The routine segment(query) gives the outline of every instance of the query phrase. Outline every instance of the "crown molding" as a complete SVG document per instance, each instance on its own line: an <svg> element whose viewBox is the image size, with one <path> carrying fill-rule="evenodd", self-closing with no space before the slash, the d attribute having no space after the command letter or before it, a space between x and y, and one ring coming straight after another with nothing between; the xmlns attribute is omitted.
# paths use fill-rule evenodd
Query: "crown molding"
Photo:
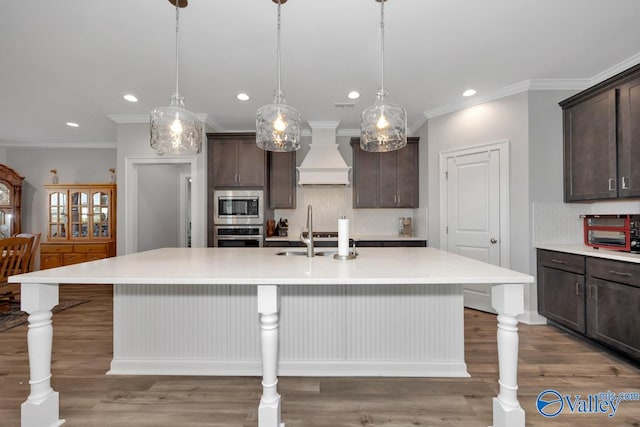
<svg viewBox="0 0 640 427"><path fill-rule="evenodd" d="M427 120L436 117L485 103L502 98L528 91L549 90L569 90L580 91L585 89L609 78L635 65L640 64L640 52L599 73L590 78L584 79L536 79L528 80L504 87L484 96L475 97L471 100L455 104L451 104L424 111L425 120L420 123L420 127Z"/></svg>
<svg viewBox="0 0 640 427"><path fill-rule="evenodd" d="M23 148L54 149L65 148L76 149L80 148L99 149L117 149L117 142L41 142L26 142L4 141L0 141L0 148Z"/></svg>
<svg viewBox="0 0 640 427"><path fill-rule="evenodd" d="M597 74L591 78L589 86L591 86L601 82L640 63L640 52L611 67L607 69L602 72Z"/></svg>

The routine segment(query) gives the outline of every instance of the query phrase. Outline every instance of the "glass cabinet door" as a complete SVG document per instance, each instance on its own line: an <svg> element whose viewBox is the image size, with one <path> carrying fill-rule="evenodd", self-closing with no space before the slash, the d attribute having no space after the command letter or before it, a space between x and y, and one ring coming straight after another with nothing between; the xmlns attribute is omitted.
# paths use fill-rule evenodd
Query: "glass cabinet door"
<svg viewBox="0 0 640 427"><path fill-rule="evenodd" d="M66 192L53 192L49 194L49 228L48 232L49 238L67 238L66 224L68 218L67 217L67 211L68 205Z"/></svg>
<svg viewBox="0 0 640 427"><path fill-rule="evenodd" d="M111 237L110 220L111 222L110 213L110 193L103 191L97 191L92 193L92 238L107 238Z"/></svg>
<svg viewBox="0 0 640 427"><path fill-rule="evenodd" d="M89 238L89 228L90 224L89 217L89 192L71 190L70 195L70 200L71 222L70 220L71 234L71 238Z"/></svg>

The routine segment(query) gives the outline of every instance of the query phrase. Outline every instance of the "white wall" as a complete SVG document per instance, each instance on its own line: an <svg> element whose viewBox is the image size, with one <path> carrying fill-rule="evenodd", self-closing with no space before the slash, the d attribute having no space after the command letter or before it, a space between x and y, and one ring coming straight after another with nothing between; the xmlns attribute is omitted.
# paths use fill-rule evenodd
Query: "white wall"
<svg viewBox="0 0 640 427"><path fill-rule="evenodd" d="M47 217L47 197L43 185L49 183L50 169L57 169L61 184L72 183L108 183L108 169L116 166L116 150L107 148L6 148L6 164L24 177L22 202L23 222L22 228L24 232L40 232L44 235L41 239L46 240Z"/></svg>
<svg viewBox="0 0 640 427"><path fill-rule="evenodd" d="M138 166L138 251L142 251L166 247L179 247L179 229L182 225L180 221L180 211L179 198L174 196L179 194L180 184L180 174L186 169L185 165L150 164Z"/></svg>

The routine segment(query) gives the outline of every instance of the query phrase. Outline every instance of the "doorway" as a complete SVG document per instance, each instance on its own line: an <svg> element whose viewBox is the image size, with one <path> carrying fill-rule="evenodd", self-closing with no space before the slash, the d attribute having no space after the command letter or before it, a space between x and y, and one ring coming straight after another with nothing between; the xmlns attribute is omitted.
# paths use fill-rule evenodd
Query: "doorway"
<svg viewBox="0 0 640 427"><path fill-rule="evenodd" d="M507 140L494 143L464 148L440 153L440 167L441 175L440 192L441 214L440 247L445 250L509 269L508 207L509 146ZM468 285L464 289L464 303L467 307L495 313L491 305L490 293L485 287Z"/></svg>
<svg viewBox="0 0 640 427"><path fill-rule="evenodd" d="M206 241L204 191L202 175L204 167L198 156L177 158L125 158L125 203L122 211L124 219L124 253L128 254L160 247L204 247Z"/></svg>

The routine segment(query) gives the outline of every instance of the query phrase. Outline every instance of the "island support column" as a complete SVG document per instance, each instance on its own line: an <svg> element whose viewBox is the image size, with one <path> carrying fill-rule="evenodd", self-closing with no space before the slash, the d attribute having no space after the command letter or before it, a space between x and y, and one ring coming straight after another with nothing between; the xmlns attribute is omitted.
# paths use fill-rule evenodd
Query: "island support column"
<svg viewBox="0 0 640 427"><path fill-rule="evenodd" d="M525 414L517 399L517 374L519 341L516 316L524 312L524 296L522 284L506 284L493 286L491 290L491 297L492 305L498 313L498 322L497 339L499 370L499 384L500 390L498 396L493 399L493 427L525 427Z"/></svg>
<svg viewBox="0 0 640 427"><path fill-rule="evenodd" d="M66 420L59 420L59 394L51 388L51 364L53 329L52 324L52 308L59 303L58 284L22 284L21 289L21 309L29 314L27 335L30 372L30 393L27 400L21 406L21 427L50 427L62 425Z"/></svg>
<svg viewBox="0 0 640 427"><path fill-rule="evenodd" d="M277 391L278 340L279 334L278 328L279 316L279 289L277 285L257 286L257 299L258 311L260 319L262 364L263 373L262 384L263 390L259 406L258 417L258 427L284 427L284 423L281 423L281 398Z"/></svg>

